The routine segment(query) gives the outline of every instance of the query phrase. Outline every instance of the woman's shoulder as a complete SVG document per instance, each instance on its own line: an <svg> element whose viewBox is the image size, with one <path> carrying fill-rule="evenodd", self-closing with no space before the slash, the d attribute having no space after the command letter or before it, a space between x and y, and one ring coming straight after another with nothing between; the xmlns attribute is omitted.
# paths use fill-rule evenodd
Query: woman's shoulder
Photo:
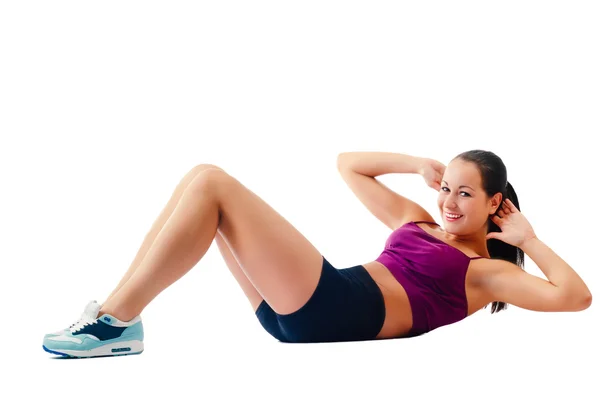
<svg viewBox="0 0 600 400"><path fill-rule="evenodd" d="M492 286L495 278L502 274L517 269L521 268L517 265L508 261L500 259L486 258L485 257L471 261L469 268L469 277L472 283L483 288Z"/></svg>
<svg viewBox="0 0 600 400"><path fill-rule="evenodd" d="M475 262L481 269L483 269L489 273L492 274L504 269L509 268L518 267L517 265L511 262L501 259L497 259L486 257L476 257L476 259L471 261Z"/></svg>

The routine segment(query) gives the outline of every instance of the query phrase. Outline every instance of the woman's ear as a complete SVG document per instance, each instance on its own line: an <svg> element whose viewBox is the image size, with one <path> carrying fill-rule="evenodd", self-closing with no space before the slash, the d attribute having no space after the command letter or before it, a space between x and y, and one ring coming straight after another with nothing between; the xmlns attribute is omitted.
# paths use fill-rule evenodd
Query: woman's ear
<svg viewBox="0 0 600 400"><path fill-rule="evenodd" d="M499 192L492 197L490 207L491 215L497 214L496 213L498 209L501 204L502 198L502 194Z"/></svg>

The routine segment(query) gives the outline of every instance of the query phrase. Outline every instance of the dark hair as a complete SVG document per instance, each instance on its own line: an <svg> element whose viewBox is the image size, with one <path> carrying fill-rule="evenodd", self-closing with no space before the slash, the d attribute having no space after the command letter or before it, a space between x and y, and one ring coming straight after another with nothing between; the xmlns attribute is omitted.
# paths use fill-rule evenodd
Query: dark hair
<svg viewBox="0 0 600 400"><path fill-rule="evenodd" d="M514 189L507 179L507 170L501 158L491 151L479 150L471 150L459 154L453 159L459 159L465 161L474 163L478 169L480 173L482 181L482 187L490 198L498 192L502 194L501 203L507 197L516 207L520 212L520 207L516 193ZM487 249L492 259L500 259L511 262L517 265L521 268L524 268L524 252L519 248L508 244L498 239L487 239ZM491 314L495 313L507 308L507 303L495 301L492 304ZM488 233L493 232L501 232L501 229L492 221L491 214L488 223ZM497 216L499 206L495 214Z"/></svg>

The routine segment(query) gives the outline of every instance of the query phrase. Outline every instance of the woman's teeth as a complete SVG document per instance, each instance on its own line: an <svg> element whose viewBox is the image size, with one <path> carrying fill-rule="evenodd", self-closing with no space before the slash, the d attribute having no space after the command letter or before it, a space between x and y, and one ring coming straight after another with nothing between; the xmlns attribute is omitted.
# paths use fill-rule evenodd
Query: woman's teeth
<svg viewBox="0 0 600 400"><path fill-rule="evenodd" d="M459 214L453 214L445 213L446 219L450 221L454 221L457 220L463 216Z"/></svg>

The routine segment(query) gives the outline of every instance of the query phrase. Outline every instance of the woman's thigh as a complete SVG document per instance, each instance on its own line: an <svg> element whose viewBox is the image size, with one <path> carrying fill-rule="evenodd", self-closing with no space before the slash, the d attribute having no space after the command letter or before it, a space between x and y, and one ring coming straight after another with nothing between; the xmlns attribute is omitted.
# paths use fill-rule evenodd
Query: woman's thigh
<svg viewBox="0 0 600 400"><path fill-rule="evenodd" d="M304 305L315 290L321 274L323 258L320 252L288 221L261 198L235 178L220 169L209 169L202 172L198 177L197 187L201 190L209 190L216 196L220 217L217 229L246 276L260 295L277 313L284 314L292 313ZM191 182L192 191L196 182Z"/></svg>

